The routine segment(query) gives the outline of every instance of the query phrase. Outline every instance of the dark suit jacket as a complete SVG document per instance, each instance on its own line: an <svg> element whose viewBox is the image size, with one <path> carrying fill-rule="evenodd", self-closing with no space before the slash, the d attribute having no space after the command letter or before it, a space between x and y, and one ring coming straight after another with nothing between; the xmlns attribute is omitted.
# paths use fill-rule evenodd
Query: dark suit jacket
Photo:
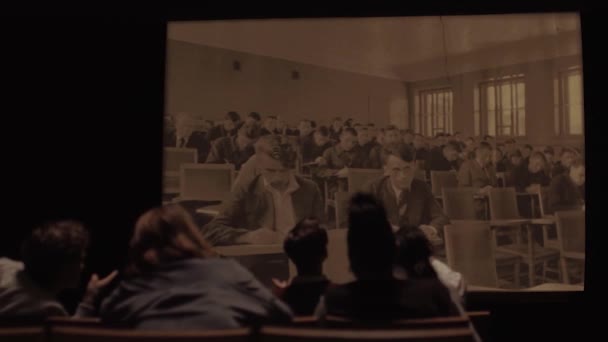
<svg viewBox="0 0 608 342"><path fill-rule="evenodd" d="M436 279L414 279L406 280L388 279L386 280L359 280L333 288L328 290L325 296L325 310L327 315L339 316L368 321L415 318L423 318L453 316L459 316L459 311L453 303L447 289Z"/></svg>
<svg viewBox="0 0 608 342"><path fill-rule="evenodd" d="M246 162L255 152L253 146L249 146L244 150L239 150L236 141L236 137L225 137L217 140L213 143L206 160L206 163L221 164L227 163L234 164L236 170L239 170L242 164Z"/></svg>
<svg viewBox="0 0 608 342"><path fill-rule="evenodd" d="M494 168L490 165L486 166L486 173L475 159L471 159L464 162L461 166L458 175L458 183L459 187L472 187L478 189L489 185L492 186L497 186L496 172Z"/></svg>
<svg viewBox="0 0 608 342"><path fill-rule="evenodd" d="M550 185L550 178L545 174L544 169L536 173L531 173L529 170L527 165L522 164L517 167L513 170L511 175L513 184L518 192L524 192L527 187L533 184L539 184L544 187Z"/></svg>
<svg viewBox="0 0 608 342"><path fill-rule="evenodd" d="M269 229L274 229L275 212L272 194L265 189L262 175L258 175L250 181L235 185L228 200L222 204L221 213L203 228L203 233L212 245L230 245L235 243L235 239L241 235L265 226ZM291 194L296 222L308 217L323 218L323 211L322 198L316 183L295 175L299 188ZM273 226L268 227L268 222L272 222Z"/></svg>
<svg viewBox="0 0 608 342"><path fill-rule="evenodd" d="M190 136L186 144L186 147L193 148L197 148L198 159L197 159L199 163L204 163L206 160L208 155L211 148L211 145L207 137L207 133L198 131L194 131Z"/></svg>
<svg viewBox="0 0 608 342"><path fill-rule="evenodd" d="M372 181L365 185L363 191L373 195L384 204L390 223L399 226L403 224L408 224L418 226L423 224L435 226L440 234L444 225L449 223L449 220L436 200L432 193L430 188L424 181L417 179L413 179L411 185L410 190L407 194L407 207L403 216L400 216L398 207L397 198L391 185L389 176L382 176L382 177Z"/></svg>
<svg viewBox="0 0 608 342"><path fill-rule="evenodd" d="M321 177L327 177L332 176L335 172L337 170L343 169L344 167L355 168L365 168L365 156L362 154L359 146L355 146L349 151L345 151L339 144L324 151L323 156L327 163L326 165L320 168L317 175Z"/></svg>
<svg viewBox="0 0 608 342"><path fill-rule="evenodd" d="M454 161L450 161L445 158L443 154L433 154L430 159L427 165L429 171L449 171L454 170L458 171L459 169L460 163L458 159Z"/></svg>
<svg viewBox="0 0 608 342"><path fill-rule="evenodd" d="M570 178L568 174L561 174L561 175L554 177L550 184L548 198L548 206L549 213L553 214L555 211L566 210L574 210L581 209L581 207L585 202L585 191L584 184L581 188L575 185Z"/></svg>

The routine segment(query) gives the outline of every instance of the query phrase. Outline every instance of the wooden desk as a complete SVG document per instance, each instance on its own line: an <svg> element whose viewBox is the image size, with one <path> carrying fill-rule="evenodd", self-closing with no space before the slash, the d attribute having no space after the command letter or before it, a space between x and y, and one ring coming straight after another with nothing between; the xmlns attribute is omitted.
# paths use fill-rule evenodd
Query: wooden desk
<svg viewBox="0 0 608 342"><path fill-rule="evenodd" d="M584 291L584 286L582 285L567 284L557 283L545 283L540 285L525 289L523 290L526 291Z"/></svg>

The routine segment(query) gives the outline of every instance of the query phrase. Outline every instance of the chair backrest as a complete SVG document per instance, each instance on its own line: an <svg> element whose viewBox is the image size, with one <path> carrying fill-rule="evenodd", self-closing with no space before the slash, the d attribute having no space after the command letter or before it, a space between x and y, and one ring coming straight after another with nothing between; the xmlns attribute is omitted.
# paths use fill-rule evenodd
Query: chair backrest
<svg viewBox="0 0 608 342"><path fill-rule="evenodd" d="M345 283L355 280L354 276L350 271L350 265L348 257L347 237L347 229L331 229L327 231L328 235L328 247L327 245L328 256L324 263L324 272L331 282L338 284Z"/></svg>
<svg viewBox="0 0 608 342"><path fill-rule="evenodd" d="M180 342L197 342L201 341L210 342L242 342L249 341L251 335L249 329L235 329L208 331L142 331L127 329L92 328L72 327L56 327L51 329L50 338L50 342L133 342L142 341L167 342L171 341Z"/></svg>
<svg viewBox="0 0 608 342"><path fill-rule="evenodd" d="M559 243L562 254L563 252L585 253L585 212L581 210L569 210L567 211L555 211L555 217Z"/></svg>
<svg viewBox="0 0 608 342"><path fill-rule="evenodd" d="M337 191L335 194L336 228L346 228L348 224L348 219L347 221L348 213L348 205L352 194L349 192Z"/></svg>
<svg viewBox="0 0 608 342"><path fill-rule="evenodd" d="M492 188L489 192L489 196L490 218L493 220L497 220L520 219L521 217L519 213L515 188L511 187L504 188Z"/></svg>
<svg viewBox="0 0 608 342"><path fill-rule="evenodd" d="M457 187L458 185L457 173L453 171L430 171L431 179L431 187L432 193L436 196L442 196L442 190L444 187L449 188Z"/></svg>
<svg viewBox="0 0 608 342"><path fill-rule="evenodd" d="M495 254L495 242L494 235L488 222L482 221L466 221L452 220L450 225L444 226L444 238L447 262L452 269L461 273L468 284L477 286L498 287L498 278L496 269Z"/></svg>
<svg viewBox="0 0 608 342"><path fill-rule="evenodd" d="M101 327L102 325L101 319L97 318L90 317L84 318L85 317L79 318L67 316L53 316L47 318L46 321L47 326L61 326L84 327Z"/></svg>
<svg viewBox="0 0 608 342"><path fill-rule="evenodd" d="M380 177L384 174L384 169L367 169L353 168L349 168L347 177L348 183L348 192L354 193L361 190L364 185L371 180Z"/></svg>
<svg viewBox="0 0 608 342"><path fill-rule="evenodd" d="M234 165L230 164L182 164L180 172L180 200L199 200L208 201L225 200L230 193L234 179Z"/></svg>
<svg viewBox="0 0 608 342"><path fill-rule="evenodd" d="M263 327L260 332L261 334L261 341L268 342L281 342L285 341L296 342L311 341L322 342L353 341L363 342L385 341L474 341L473 334L470 328L438 329L405 329L383 330L355 330L333 329L296 328L270 327Z"/></svg>
<svg viewBox="0 0 608 342"><path fill-rule="evenodd" d="M411 319L367 321L354 320L346 317L327 315L324 319L324 323L327 327L334 328L368 329L391 329L395 328L408 329L436 329L459 328L465 328L469 327L470 322L468 318L463 316L439 317L416 319Z"/></svg>
<svg viewBox="0 0 608 342"><path fill-rule="evenodd" d="M462 187L458 188L442 188L442 201L445 214L452 220L476 220L476 209L474 197L476 192L472 187Z"/></svg>
<svg viewBox="0 0 608 342"><path fill-rule="evenodd" d="M46 342L45 328L41 326L39 327L0 327L0 341L15 342Z"/></svg>
<svg viewBox="0 0 608 342"><path fill-rule="evenodd" d="M164 147L164 172L172 172L179 173L181 164L192 163L197 163L197 150L193 148L186 148Z"/></svg>

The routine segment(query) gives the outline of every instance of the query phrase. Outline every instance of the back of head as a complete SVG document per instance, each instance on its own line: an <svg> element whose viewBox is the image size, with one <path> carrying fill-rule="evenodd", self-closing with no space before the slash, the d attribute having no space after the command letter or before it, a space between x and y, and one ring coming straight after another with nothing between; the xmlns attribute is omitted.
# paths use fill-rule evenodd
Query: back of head
<svg viewBox="0 0 608 342"><path fill-rule="evenodd" d="M153 269L163 263L191 258L201 258L214 256L216 254L197 228L188 212L177 204L152 208L140 216L136 223L135 228L130 244L130 255L126 272L131 274L138 273Z"/></svg>
<svg viewBox="0 0 608 342"><path fill-rule="evenodd" d="M261 133L261 127L258 122L253 121L255 122L248 122L242 125L239 129L239 134L251 140L256 140L260 137Z"/></svg>
<svg viewBox="0 0 608 342"><path fill-rule="evenodd" d="M421 229L415 226L402 226L399 231L397 240L398 246L398 257L397 255L398 264L404 268L410 278L435 278L438 276L430 263L430 258L433 254L432 246L427 237Z"/></svg>
<svg viewBox="0 0 608 342"><path fill-rule="evenodd" d="M377 278L390 277L392 273L392 267L394 262L395 252L395 238L390 224L387 219L385 208L371 195L359 193L353 196L350 202L348 220L348 230L347 234L348 252L351 270L357 278Z"/></svg>
<svg viewBox="0 0 608 342"><path fill-rule="evenodd" d="M257 112L251 112L248 116L257 122L260 122L261 120L261 115Z"/></svg>
<svg viewBox="0 0 608 342"><path fill-rule="evenodd" d="M240 115L235 111L229 111L226 115L226 119L231 120L231 121L236 123L236 122L240 121Z"/></svg>
<svg viewBox="0 0 608 342"><path fill-rule="evenodd" d="M60 285L66 285L66 287L77 286L84 257L85 251L88 245L89 239L88 233L80 222L69 220L46 223L35 229L22 245L22 256L26 271L31 278L41 287L48 289ZM65 277L73 278L69 284L57 284L58 281L68 281Z"/></svg>
<svg viewBox="0 0 608 342"><path fill-rule="evenodd" d="M298 272L320 269L320 267L327 256L327 250L328 236L326 231L320 224L318 219L314 218L308 218L299 222L288 234L283 245L285 253L298 269Z"/></svg>

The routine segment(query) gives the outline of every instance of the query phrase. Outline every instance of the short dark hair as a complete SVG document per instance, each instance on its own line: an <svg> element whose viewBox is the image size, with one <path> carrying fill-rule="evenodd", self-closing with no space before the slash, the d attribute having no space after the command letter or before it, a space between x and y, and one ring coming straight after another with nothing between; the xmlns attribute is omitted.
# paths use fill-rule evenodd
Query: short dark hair
<svg viewBox="0 0 608 342"><path fill-rule="evenodd" d="M530 144L526 144L525 143L524 148L530 149L528 150L533 150L533 148Z"/></svg>
<svg viewBox="0 0 608 342"><path fill-rule="evenodd" d="M406 271L409 277L414 278L437 278L437 274L430 262L430 258L433 254L433 249L432 245L422 230L418 226L405 225L400 227L397 240L398 250L397 255L398 264L402 266Z"/></svg>
<svg viewBox="0 0 608 342"><path fill-rule="evenodd" d="M317 126L316 121L314 120L310 120L311 126L312 128L316 128Z"/></svg>
<svg viewBox="0 0 608 342"><path fill-rule="evenodd" d="M347 239L350 267L353 273L357 278L364 277L373 277L392 273L396 250L395 237L390 224L387 218L385 209L381 203L371 194L357 193L351 198L349 206Z"/></svg>
<svg viewBox="0 0 608 342"><path fill-rule="evenodd" d="M554 155L554 151L553 147L549 146L547 146L543 149L543 153L548 154Z"/></svg>
<svg viewBox="0 0 608 342"><path fill-rule="evenodd" d="M46 223L34 229L30 235L23 243L21 247L21 252L26 271L31 278L40 286L44 288L48 288L59 272L69 265L81 262L85 251L89 243L89 235L82 223L74 220L60 220Z"/></svg>
<svg viewBox="0 0 608 342"><path fill-rule="evenodd" d="M236 122L240 121L240 115L235 111L230 111L226 114L226 118L234 122Z"/></svg>
<svg viewBox="0 0 608 342"><path fill-rule="evenodd" d="M545 155L541 152L537 151L534 152L533 151L529 157L530 160L538 158L539 160L540 158L545 165L547 162Z"/></svg>
<svg viewBox="0 0 608 342"><path fill-rule="evenodd" d="M476 150L479 149L485 148L486 149L492 150L492 145L487 142L483 141L479 143L476 149Z"/></svg>
<svg viewBox="0 0 608 342"><path fill-rule="evenodd" d="M329 129L325 126L318 126L320 127L316 128L315 132L324 137L328 137L329 135Z"/></svg>
<svg viewBox="0 0 608 342"><path fill-rule="evenodd" d="M394 156L406 162L410 162L414 161L415 157L415 150L411 146L401 143L400 143L385 149L385 157L383 161L383 165L386 165L390 156Z"/></svg>
<svg viewBox="0 0 608 342"><path fill-rule="evenodd" d="M395 130L399 131L399 128L397 126L393 125L388 125L384 130L384 132L389 131Z"/></svg>
<svg viewBox="0 0 608 342"><path fill-rule="evenodd" d="M327 255L328 236L326 230L320 224L319 220L311 217L302 220L288 233L283 245L284 250L290 260L295 264L298 269L314 267L323 262Z"/></svg>
<svg viewBox="0 0 608 342"><path fill-rule="evenodd" d="M340 134L340 138L341 137L345 134L348 133L356 137L357 135L357 131L350 127L345 127Z"/></svg>
<svg viewBox="0 0 608 342"><path fill-rule="evenodd" d="M255 112L251 112L248 116L259 122L260 120L261 122L261 117L259 113Z"/></svg>
<svg viewBox="0 0 608 342"><path fill-rule="evenodd" d="M239 128L239 132L241 132L248 138L254 140L258 139L261 135L261 126L256 122L252 122L254 123L248 123L244 124Z"/></svg>

